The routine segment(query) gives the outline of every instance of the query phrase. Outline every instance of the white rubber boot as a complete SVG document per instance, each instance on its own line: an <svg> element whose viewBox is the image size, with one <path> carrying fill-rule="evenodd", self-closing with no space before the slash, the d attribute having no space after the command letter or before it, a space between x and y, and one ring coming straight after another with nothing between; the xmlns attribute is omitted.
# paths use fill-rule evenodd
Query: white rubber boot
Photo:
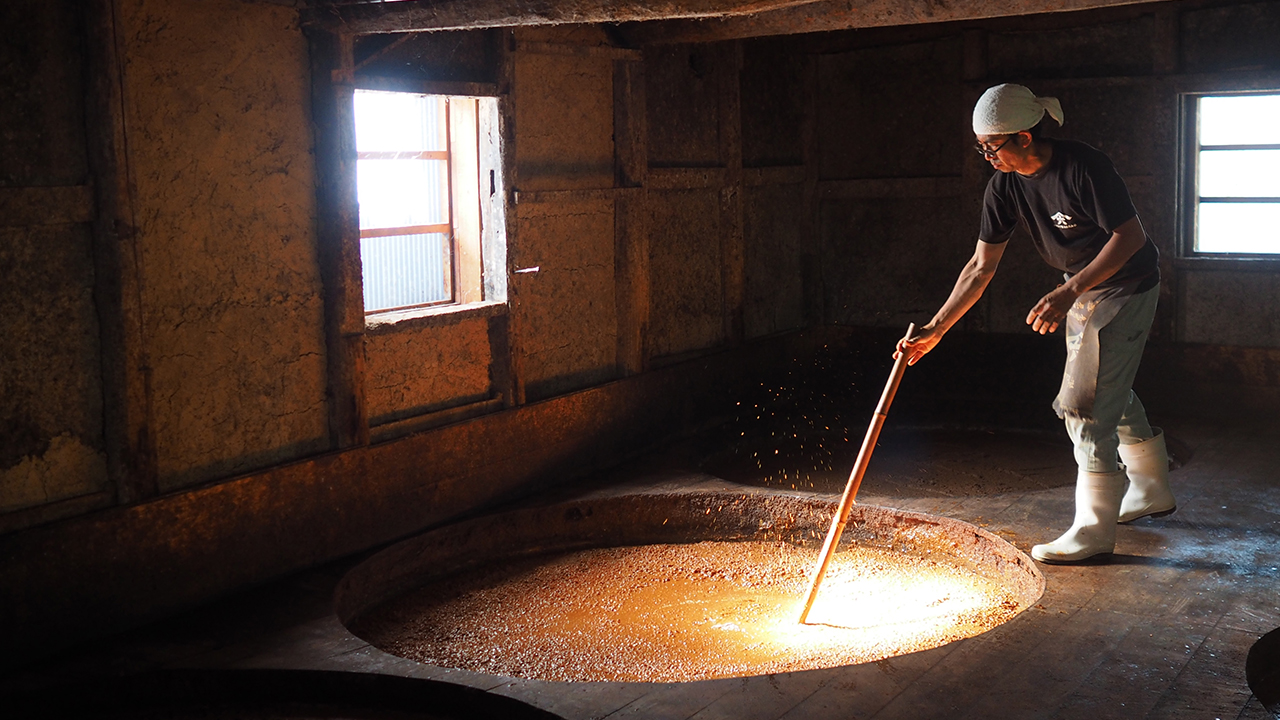
<svg viewBox="0 0 1280 720"><path fill-rule="evenodd" d="M1119 445L1119 455L1129 479L1129 487L1123 497L1118 522L1125 523L1147 516L1160 517L1173 512L1176 508L1176 501L1168 483L1168 472L1169 462L1164 434L1157 428L1155 437L1133 445Z"/></svg>
<svg viewBox="0 0 1280 720"><path fill-rule="evenodd" d="M1126 474L1122 471L1099 473L1081 471L1078 475L1075 496L1075 516L1073 524L1069 530L1053 542L1034 546L1030 555L1037 560L1052 564L1077 562L1096 555L1114 552L1116 525Z"/></svg>

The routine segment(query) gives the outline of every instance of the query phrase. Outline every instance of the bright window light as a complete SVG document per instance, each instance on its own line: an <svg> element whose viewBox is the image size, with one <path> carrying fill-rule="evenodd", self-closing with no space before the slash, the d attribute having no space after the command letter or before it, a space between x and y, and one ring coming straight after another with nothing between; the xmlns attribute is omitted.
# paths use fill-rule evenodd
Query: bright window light
<svg viewBox="0 0 1280 720"><path fill-rule="evenodd" d="M1280 144L1280 123L1276 122L1280 114L1280 94L1261 95L1204 96L1200 98L1200 139L1202 145L1267 144Z"/></svg>
<svg viewBox="0 0 1280 720"><path fill-rule="evenodd" d="M1247 197L1280 196L1280 149L1270 150L1210 150L1202 149L1200 154L1199 171L1199 189L1201 197Z"/></svg>
<svg viewBox="0 0 1280 720"><path fill-rule="evenodd" d="M357 90L355 110L357 147L361 151L398 151L403 152L448 150L444 115L446 98L442 96L420 95L410 93Z"/></svg>
<svg viewBox="0 0 1280 720"><path fill-rule="evenodd" d="M1195 234L1193 248L1196 253L1223 254L1280 255L1280 120L1280 94L1202 96L1196 99L1195 207L1194 220Z"/></svg>
<svg viewBox="0 0 1280 720"><path fill-rule="evenodd" d="M369 314L437 305L484 301L479 176L479 130L481 113L497 113L491 99L365 90L354 91L357 188L365 312Z"/></svg>

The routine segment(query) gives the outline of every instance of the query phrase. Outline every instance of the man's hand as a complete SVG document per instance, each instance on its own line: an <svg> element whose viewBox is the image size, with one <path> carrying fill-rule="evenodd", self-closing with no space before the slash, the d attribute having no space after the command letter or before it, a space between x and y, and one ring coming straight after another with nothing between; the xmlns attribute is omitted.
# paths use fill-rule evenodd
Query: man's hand
<svg viewBox="0 0 1280 720"><path fill-rule="evenodd" d="M1066 318L1070 309L1080 295L1067 285L1059 285L1056 289L1045 296L1033 307L1026 319L1026 323L1032 327L1033 331L1043 334L1054 332Z"/></svg>
<svg viewBox="0 0 1280 720"><path fill-rule="evenodd" d="M909 365L913 365L936 346L943 336L979 299L995 273L1005 248L1005 243L989 243L979 240L976 245L974 254L962 270L950 295L931 321L917 330L913 336L899 342L894 354L895 361L905 352Z"/></svg>
<svg viewBox="0 0 1280 720"><path fill-rule="evenodd" d="M1044 334L1053 332L1065 320L1070 309L1080 296L1115 274L1146 242L1146 236L1139 219L1135 215L1115 229L1111 237L1092 261L1063 284L1040 300L1027 317L1026 322L1036 332Z"/></svg>
<svg viewBox="0 0 1280 720"><path fill-rule="evenodd" d="M893 356L895 360L905 352L908 360L908 365L913 365L936 346L943 336L943 332L930 324L918 330L913 337L900 341Z"/></svg>

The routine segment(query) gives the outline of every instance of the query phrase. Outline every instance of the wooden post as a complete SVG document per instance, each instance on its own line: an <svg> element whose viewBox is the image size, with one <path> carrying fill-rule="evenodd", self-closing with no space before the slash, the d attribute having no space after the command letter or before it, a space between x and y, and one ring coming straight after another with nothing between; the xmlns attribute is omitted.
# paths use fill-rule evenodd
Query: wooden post
<svg viewBox="0 0 1280 720"><path fill-rule="evenodd" d="M740 344L744 337L745 278L745 242L744 238L743 197L741 95L741 74L743 62L743 41L733 41L721 47L722 66L726 74L721 78L719 99L720 139L720 158L725 166L724 183L720 192L720 225L722 272L724 337L729 346Z"/></svg>
<svg viewBox="0 0 1280 720"><path fill-rule="evenodd" d="M1153 47L1152 70L1155 75L1175 75L1181 70L1180 58L1181 54L1180 41L1181 15L1179 8L1165 6L1157 9L1154 14L1155 28Z"/></svg>
<svg viewBox="0 0 1280 720"><path fill-rule="evenodd" d="M516 152L515 104L517 100L518 89L515 84L516 36L512 29L503 33L498 83L500 90L499 119L502 150L503 184L505 195L506 217L506 277L511 278L516 270L514 246L518 244L518 213L515 202L515 194L518 183ZM527 398L518 308L520 301L518 283L507 283L508 311L505 376L509 389L507 407L525 404Z"/></svg>
<svg viewBox="0 0 1280 720"><path fill-rule="evenodd" d="M632 190L615 195L615 298L617 317L617 371L622 377L644 372L648 363L646 341L650 303L650 278L647 194L645 188L648 165L644 61L629 59L614 60L613 90L614 98L615 188Z"/></svg>
<svg viewBox="0 0 1280 720"><path fill-rule="evenodd" d="M514 226L511 221L515 211L509 204L508 177L509 162L504 128L509 117L504 109L510 105L509 99L498 94L501 88L495 84L494 98L482 98L478 102L480 161L481 254L485 301L509 303L509 275L507 243ZM508 312L490 317L488 325L491 391L495 397L501 397L505 408L517 404L512 367L510 316Z"/></svg>
<svg viewBox="0 0 1280 720"><path fill-rule="evenodd" d="M819 65L821 56L805 53L805 65L804 80L806 86L804 119L801 130L803 140L804 182L804 210L801 243L802 249L801 261L804 322L807 327L826 323L824 292L821 261L822 241L821 203L818 186L821 173L820 139L818 129L818 119L821 108L820 98Z"/></svg>
<svg viewBox="0 0 1280 720"><path fill-rule="evenodd" d="M352 37L318 30L309 33L312 61L312 96L317 168L319 178L317 229L321 275L324 286L325 327L328 358L329 414L331 444L336 450L369 443L368 417L365 396L364 317L358 210L356 194L356 153L354 131L354 66Z"/></svg>
<svg viewBox="0 0 1280 720"><path fill-rule="evenodd" d="M114 0L92 0L86 4L87 75L86 136L97 211L93 226L95 276L94 299L99 314L104 404L104 429L109 477L115 487L117 502L132 503L158 495L158 475L152 426L150 372L141 297L142 269L137 244L127 149L121 63Z"/></svg>

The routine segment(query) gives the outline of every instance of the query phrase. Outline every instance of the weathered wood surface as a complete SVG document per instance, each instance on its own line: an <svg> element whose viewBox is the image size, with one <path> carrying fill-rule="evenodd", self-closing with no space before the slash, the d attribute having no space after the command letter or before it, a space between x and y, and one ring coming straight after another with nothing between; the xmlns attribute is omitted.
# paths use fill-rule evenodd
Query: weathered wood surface
<svg viewBox="0 0 1280 720"><path fill-rule="evenodd" d="M498 86L502 99L498 105L497 146L490 149L500 164L500 172L495 174L496 194L488 202L494 202L500 196L506 209L504 213L504 235L508 240L518 236L518 219L513 209L517 202L516 189L520 180L516 158L516 105L518 97L515 80L516 40L514 31L508 30L504 34L498 69ZM524 404L526 399L524 360L520 336L520 320L514 312L505 315L502 323L491 325L490 334L494 360L493 375L495 391L501 392L508 408ZM518 267L514 253L507 247L503 254L506 299L509 307L514 308L520 301L517 285L510 281Z"/></svg>
<svg viewBox="0 0 1280 720"><path fill-rule="evenodd" d="M741 75L743 63L742 43L726 44L720 51L725 55L724 65L728 70L728 82L721 83L719 98L719 119L720 157L725 166L724 184L720 191L720 216L721 238L724 335L732 346L744 340L745 262L742 123L741 102Z"/></svg>
<svg viewBox="0 0 1280 720"><path fill-rule="evenodd" d="M95 216L94 190L91 185L44 187L10 187L0 188L0 227L21 227L37 225L90 222Z"/></svg>
<svg viewBox="0 0 1280 720"><path fill-rule="evenodd" d="M655 3L644 0L421 0L395 3L322 7L309 12L304 20L308 24L354 34L581 23L609 23L677 18L710 18L745 15L812 3L816 0L661 0Z"/></svg>
<svg viewBox="0 0 1280 720"><path fill-rule="evenodd" d="M104 425L109 474L118 501L128 503L156 496L159 489L151 401L151 370L146 345L140 287L143 281L125 139L124 104L117 28L111 0L95 0L86 5L87 92L87 141L93 184L88 201L96 206L91 215L93 221L95 276L94 301L98 308L103 358Z"/></svg>
<svg viewBox="0 0 1280 720"><path fill-rule="evenodd" d="M337 449L368 444L369 430L365 393L364 312L358 207L355 193L356 153L354 133L354 66L351 37L318 31L311 33L313 98L319 182L319 215L317 225L320 264L324 285L325 324L328 358L330 444Z"/></svg>
<svg viewBox="0 0 1280 720"><path fill-rule="evenodd" d="M667 22L646 23L628 27L623 34L636 44L690 42L709 42L730 39L831 31L859 28L896 26L1075 11L1107 7L1139 4L1140 0L1018 0L998 3L987 0L960 0L956 2L940 2L936 0L864 0L855 4L844 0L821 0L816 2L778 8L744 16L727 14L705 19L672 19Z"/></svg>
<svg viewBox="0 0 1280 720"><path fill-rule="evenodd" d="M614 62L615 187L629 191L617 196L615 202L616 301L618 312L617 359L619 374L625 376L643 372L647 365L645 346L650 300L649 245L648 241L645 185L648 177L645 99L645 69L642 60L620 59Z"/></svg>

